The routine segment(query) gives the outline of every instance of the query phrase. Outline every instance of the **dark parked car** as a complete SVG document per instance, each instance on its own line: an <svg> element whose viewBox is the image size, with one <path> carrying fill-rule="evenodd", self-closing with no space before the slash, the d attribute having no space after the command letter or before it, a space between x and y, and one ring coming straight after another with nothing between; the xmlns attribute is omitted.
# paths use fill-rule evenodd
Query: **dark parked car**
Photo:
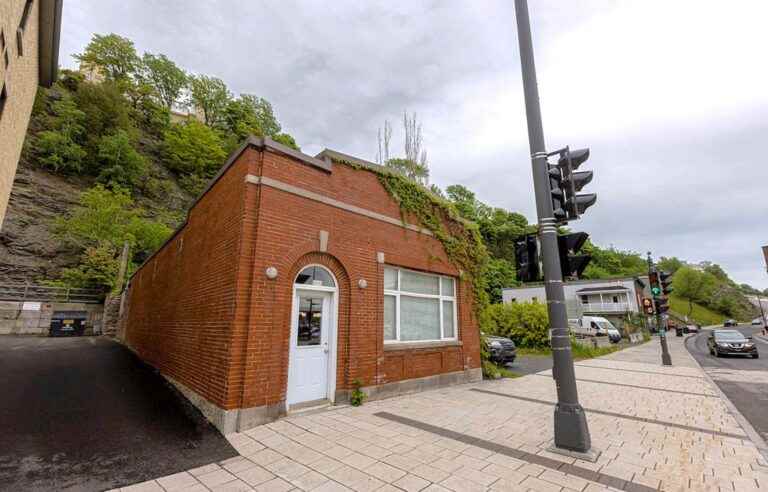
<svg viewBox="0 0 768 492"><path fill-rule="evenodd" d="M685 325L683 329L684 333L697 333L701 330L700 329L699 325L695 324L687 324L689 325Z"/></svg>
<svg viewBox="0 0 768 492"><path fill-rule="evenodd" d="M503 365L514 362L516 355L516 347L513 341L507 338L497 336L487 335L486 337L491 361L495 363Z"/></svg>
<svg viewBox="0 0 768 492"><path fill-rule="evenodd" d="M732 319L727 319L729 320L725 320L723 326L726 327L734 327L738 325L738 324L736 321Z"/></svg>
<svg viewBox="0 0 768 492"><path fill-rule="evenodd" d="M737 330L713 330L707 341L710 354L720 357L722 355L729 355L733 354L740 355L751 355L754 359L759 357L757 348L750 337L746 337Z"/></svg>

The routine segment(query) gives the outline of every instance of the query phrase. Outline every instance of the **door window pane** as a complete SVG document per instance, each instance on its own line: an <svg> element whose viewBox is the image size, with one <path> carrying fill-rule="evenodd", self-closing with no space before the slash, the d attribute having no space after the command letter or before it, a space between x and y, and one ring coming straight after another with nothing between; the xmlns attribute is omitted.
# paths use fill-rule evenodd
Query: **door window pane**
<svg viewBox="0 0 768 492"><path fill-rule="evenodd" d="M300 284L330 287L335 287L335 283L331 275L323 267L315 266L309 266L301 271L297 277L295 283Z"/></svg>
<svg viewBox="0 0 768 492"><path fill-rule="evenodd" d="M390 268L384 268L384 290L397 290L397 270Z"/></svg>
<svg viewBox="0 0 768 492"><path fill-rule="evenodd" d="M443 296L447 296L454 297L454 282L452 278L441 277L441 286L442 290L441 295Z"/></svg>
<svg viewBox="0 0 768 492"><path fill-rule="evenodd" d="M396 297L394 296L384 295L384 340L396 340Z"/></svg>
<svg viewBox="0 0 768 492"><path fill-rule="evenodd" d="M454 301L443 301L443 329L445 338L451 338L455 337L454 322Z"/></svg>
<svg viewBox="0 0 768 492"><path fill-rule="evenodd" d="M400 274L401 284L400 290L415 293L437 295L439 294L439 277L435 276L421 274L404 270L401 270Z"/></svg>
<svg viewBox="0 0 768 492"><path fill-rule="evenodd" d="M320 297L300 297L298 319L297 342L297 346L313 346L320 345L321 341L322 319L322 311L323 299Z"/></svg>
<svg viewBox="0 0 768 492"><path fill-rule="evenodd" d="M401 295L400 300L400 340L405 341L432 340L437 340L441 339L440 330L439 299L419 298Z"/></svg>

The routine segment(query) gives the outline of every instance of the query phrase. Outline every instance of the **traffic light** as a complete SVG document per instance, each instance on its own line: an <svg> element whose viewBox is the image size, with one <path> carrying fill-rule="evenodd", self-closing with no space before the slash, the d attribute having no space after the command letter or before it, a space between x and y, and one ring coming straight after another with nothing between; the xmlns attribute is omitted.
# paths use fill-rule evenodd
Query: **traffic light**
<svg viewBox="0 0 768 492"><path fill-rule="evenodd" d="M515 262L517 281L526 282L538 281L540 276L538 245L537 237L533 233L517 239L514 244L515 252Z"/></svg>
<svg viewBox="0 0 768 492"><path fill-rule="evenodd" d="M672 274L664 271L658 272L659 280L661 291L664 296L668 296L673 290L671 283L671 278Z"/></svg>
<svg viewBox="0 0 768 492"><path fill-rule="evenodd" d="M654 298L658 297L662 294L662 290L659 281L658 271L657 273L654 269L653 271L649 272L649 279L650 289L652 294Z"/></svg>
<svg viewBox="0 0 768 492"><path fill-rule="evenodd" d="M597 195L593 193L583 194L576 193L581 191L583 187L592 181L593 175L593 171L576 171L576 169L588 159L590 154L589 149L580 149L571 151L567 146L560 154L558 163L558 167L561 171L561 176L562 190L564 194L564 207L567 220L575 220L597 201Z"/></svg>
<svg viewBox="0 0 768 492"><path fill-rule="evenodd" d="M553 211L553 216L557 223L564 223L567 219L567 214L565 208L565 198L566 192L563 180L562 169L557 165L547 164L548 168L549 186L551 196Z"/></svg>
<svg viewBox="0 0 768 492"><path fill-rule="evenodd" d="M579 278L591 260L591 256L586 254L580 255L577 254L585 243L589 236L587 233L581 232L571 233L558 236L558 245L562 275L564 279L573 278Z"/></svg>
<svg viewBox="0 0 768 492"><path fill-rule="evenodd" d="M654 302L657 314L662 315L666 313L669 309L668 299L663 297L658 298L654 298Z"/></svg>

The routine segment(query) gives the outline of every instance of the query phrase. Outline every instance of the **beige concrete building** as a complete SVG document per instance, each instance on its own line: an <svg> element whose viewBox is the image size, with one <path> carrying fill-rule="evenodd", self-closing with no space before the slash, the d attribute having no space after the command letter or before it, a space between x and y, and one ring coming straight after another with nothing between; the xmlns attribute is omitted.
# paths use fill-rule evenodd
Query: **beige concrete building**
<svg viewBox="0 0 768 492"><path fill-rule="evenodd" d="M63 0L0 0L0 229L4 218L10 194L38 85L49 87L56 78L62 7Z"/></svg>

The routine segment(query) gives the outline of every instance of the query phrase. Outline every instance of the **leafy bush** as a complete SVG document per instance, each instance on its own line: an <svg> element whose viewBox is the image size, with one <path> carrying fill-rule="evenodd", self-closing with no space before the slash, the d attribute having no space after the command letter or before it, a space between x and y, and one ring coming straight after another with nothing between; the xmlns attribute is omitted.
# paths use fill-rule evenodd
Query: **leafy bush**
<svg viewBox="0 0 768 492"><path fill-rule="evenodd" d="M488 328L490 334L511 338L520 348L541 348L549 346L549 325L546 305L539 303L512 303L510 304L493 304L488 307L488 315L490 320Z"/></svg>
<svg viewBox="0 0 768 492"><path fill-rule="evenodd" d="M139 178L143 175L146 169L145 159L134 149L129 136L124 130L119 130L113 135L106 135L101 138L98 145L97 161L99 165L98 180L111 186L122 185L132 185L137 183Z"/></svg>
<svg viewBox="0 0 768 492"><path fill-rule="evenodd" d="M66 135L55 131L43 131L38 134L35 144L34 150L37 155L38 162L56 172L67 173L79 173L82 169L83 161L87 154L83 148Z"/></svg>
<svg viewBox="0 0 768 492"><path fill-rule="evenodd" d="M354 379L352 383L353 387L352 392L350 396L350 404L356 407L362 405L367 395L362 391L362 382L358 379Z"/></svg>
<svg viewBox="0 0 768 492"><path fill-rule="evenodd" d="M197 121L191 120L181 124L174 124L165 132L162 152L165 163L172 170L180 174L190 174L207 178L213 176L222 164L226 156L221 138L216 131Z"/></svg>
<svg viewBox="0 0 768 492"><path fill-rule="evenodd" d="M118 260L123 244L127 241L130 246L131 255L129 263L129 272L139 262L158 248L172 232L165 224L142 217L142 210L133 207L133 202L127 190L119 187L108 189L99 184L80 195L80 202L70 216L56 221L56 233L62 240L81 251L81 258L79 264L62 272L61 279L62 284L78 287L82 286L112 288L116 279Z"/></svg>

